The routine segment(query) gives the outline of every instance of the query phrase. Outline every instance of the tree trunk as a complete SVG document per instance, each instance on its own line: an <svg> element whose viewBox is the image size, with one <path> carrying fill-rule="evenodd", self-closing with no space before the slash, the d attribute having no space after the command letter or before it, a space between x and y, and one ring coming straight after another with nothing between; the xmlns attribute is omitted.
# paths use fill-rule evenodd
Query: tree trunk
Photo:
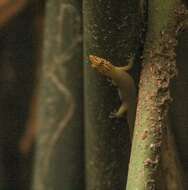
<svg viewBox="0 0 188 190"><path fill-rule="evenodd" d="M40 108L39 113L40 127L38 131L37 145L33 190L72 189L83 190L84 186L83 163L83 89L82 57L81 12L81 1L73 0L48 0L46 7L46 17L44 43L44 48L42 72L41 83L39 86L39 98Z"/></svg>
<svg viewBox="0 0 188 190"><path fill-rule="evenodd" d="M85 65L85 71L84 75L85 83L85 131L86 171L86 190L105 190L114 189L119 190L123 188L126 182L127 168L129 157L130 143L128 127L125 120L110 119L109 114L120 105L120 99L118 96L117 90L103 77L92 69L89 64L87 64L89 55L91 54L99 56L111 61L115 65L126 65L128 56L132 53L136 52L139 45L139 36L141 33L141 19L139 1L135 0L123 0L119 1L109 0L98 1L88 0L84 0L83 6L84 20L84 43ZM135 65L134 71L138 71L139 66ZM136 74L134 78L138 78Z"/></svg>

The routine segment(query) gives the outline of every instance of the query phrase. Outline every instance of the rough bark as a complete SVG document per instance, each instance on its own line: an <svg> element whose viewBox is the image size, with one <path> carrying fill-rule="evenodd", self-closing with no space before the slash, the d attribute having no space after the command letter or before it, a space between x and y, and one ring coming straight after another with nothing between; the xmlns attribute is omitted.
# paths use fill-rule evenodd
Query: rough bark
<svg viewBox="0 0 188 190"><path fill-rule="evenodd" d="M139 45L139 34L141 34L141 19L139 1L135 0L123 0L119 1L109 0L98 1L88 0L84 0L83 6L84 20L84 39L85 69L84 77L85 83L85 133L86 169L86 190L106 190L113 189L120 190L125 186L127 170L127 165L129 158L129 133L127 124L125 120L118 120L109 118L110 113L120 105L120 100L118 96L117 89L112 86L106 79L92 69L88 63L88 55L91 54L99 56L111 61L115 65L126 65L128 56L132 53L136 52ZM138 71L138 67L136 65L133 71Z"/></svg>
<svg viewBox="0 0 188 190"><path fill-rule="evenodd" d="M83 75L82 70L82 47L81 24L81 1L73 0L70 1L66 0L48 0L46 7L46 18L45 27L43 61L41 81L39 89L39 102L40 108L39 112L40 128L38 129L36 158L33 189L35 190L70 189L77 189L83 190L84 186L83 169L83 94L82 79Z"/></svg>
<svg viewBox="0 0 188 190"><path fill-rule="evenodd" d="M161 151L166 147L172 148L170 152L172 156L175 151L174 146L170 144L165 144L166 142L171 143L171 137L167 138L168 130L168 115L169 105L171 101L170 90L171 80L176 74L176 57L177 35L182 26L183 20L186 13L185 8L180 6L181 2L177 0L170 1L166 0L154 0L148 2L148 28L145 47L143 65L143 69L141 74L138 103L135 128L129 168L127 190L138 189L138 190L157 189L168 189L168 184L165 185L165 180L162 185L160 184L161 178L165 174L161 172L161 162L165 162L161 158ZM171 161L166 160L166 164L174 163L177 170L173 171L173 178L177 172L177 176L181 175L176 158L172 158L168 157ZM178 177L175 183L180 185L170 189L183 189L182 179ZM162 158L164 158L163 154Z"/></svg>

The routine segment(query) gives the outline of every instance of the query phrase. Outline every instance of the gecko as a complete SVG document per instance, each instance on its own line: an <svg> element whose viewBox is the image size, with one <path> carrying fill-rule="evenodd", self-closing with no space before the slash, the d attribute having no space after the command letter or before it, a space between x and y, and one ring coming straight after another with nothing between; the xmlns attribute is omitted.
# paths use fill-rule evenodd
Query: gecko
<svg viewBox="0 0 188 190"><path fill-rule="evenodd" d="M135 83L132 77L128 72L133 66L133 57L130 57L129 64L125 66L119 67L121 66L115 66L109 61L100 57L93 55L89 55L89 59L91 63L91 67L93 68L103 75L111 79L113 85L117 86L119 95L121 100L121 105L118 110L119 111L113 112L108 116L111 118L127 118L127 121L129 126L130 136L132 140L132 138L135 118L136 108L136 104L137 96Z"/></svg>

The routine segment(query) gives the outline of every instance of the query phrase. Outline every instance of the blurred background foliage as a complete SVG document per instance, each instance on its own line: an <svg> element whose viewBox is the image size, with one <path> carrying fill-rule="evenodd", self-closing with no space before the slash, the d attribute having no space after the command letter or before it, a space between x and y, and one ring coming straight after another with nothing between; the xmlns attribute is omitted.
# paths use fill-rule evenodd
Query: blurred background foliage
<svg viewBox="0 0 188 190"><path fill-rule="evenodd" d="M20 143L25 131L32 101L34 95L35 85L37 78L37 67L40 63L40 51L43 27L42 26L44 14L44 1L32 1L20 0L16 1L2 0L0 2L0 132L0 190L24 190L29 189L32 170L33 150L26 154L22 153L20 147L21 147Z"/></svg>

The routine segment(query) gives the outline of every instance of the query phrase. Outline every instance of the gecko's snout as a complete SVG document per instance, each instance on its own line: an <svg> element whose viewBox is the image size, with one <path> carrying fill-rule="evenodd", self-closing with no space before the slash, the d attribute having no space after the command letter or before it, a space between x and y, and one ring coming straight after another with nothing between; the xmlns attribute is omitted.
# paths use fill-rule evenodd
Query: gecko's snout
<svg viewBox="0 0 188 190"><path fill-rule="evenodd" d="M98 57L94 55L89 55L89 59L91 63L91 65L94 69L95 68L101 64L101 59Z"/></svg>
<svg viewBox="0 0 188 190"><path fill-rule="evenodd" d="M97 57L93 55L89 55L89 59L92 63L95 62L96 62L97 58Z"/></svg>
<svg viewBox="0 0 188 190"><path fill-rule="evenodd" d="M93 55L89 55L89 59L91 63L91 66L94 68L96 68L99 63L97 57Z"/></svg>
<svg viewBox="0 0 188 190"><path fill-rule="evenodd" d="M89 59L91 62L94 58L94 55L89 55Z"/></svg>

